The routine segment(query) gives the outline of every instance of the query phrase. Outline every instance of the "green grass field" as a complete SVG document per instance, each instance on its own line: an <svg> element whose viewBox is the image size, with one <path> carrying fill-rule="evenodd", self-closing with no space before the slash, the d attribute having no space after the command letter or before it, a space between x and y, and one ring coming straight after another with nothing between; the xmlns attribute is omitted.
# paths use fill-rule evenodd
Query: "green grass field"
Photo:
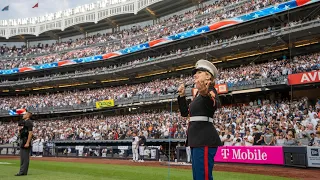
<svg viewBox="0 0 320 180"><path fill-rule="evenodd" d="M166 167L162 168L157 167L125 166L121 165L99 164L70 163L63 162L35 161L31 161L29 168L29 172L28 176L17 177L13 176L19 171L19 160L10 160L0 159L0 180L14 180L18 179L31 180L92 180L161 180L168 180L168 170ZM289 178L283 178L271 176L267 176L247 174L226 172L214 172L214 179L217 180L266 180L271 180L277 178L277 180L286 180ZM170 168L170 180L192 180L191 170L174 169ZM3 162L13 163L11 164L3 164Z"/></svg>

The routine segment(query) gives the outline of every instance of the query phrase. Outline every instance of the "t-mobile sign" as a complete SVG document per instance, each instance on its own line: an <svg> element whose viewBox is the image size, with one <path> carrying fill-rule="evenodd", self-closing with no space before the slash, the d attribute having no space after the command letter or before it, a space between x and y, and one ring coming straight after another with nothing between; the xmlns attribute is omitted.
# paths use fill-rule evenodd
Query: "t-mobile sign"
<svg viewBox="0 0 320 180"><path fill-rule="evenodd" d="M283 165L284 163L283 151L281 146L222 146L224 147L219 147L215 157L215 162L230 162L239 163L260 164L272 164Z"/></svg>

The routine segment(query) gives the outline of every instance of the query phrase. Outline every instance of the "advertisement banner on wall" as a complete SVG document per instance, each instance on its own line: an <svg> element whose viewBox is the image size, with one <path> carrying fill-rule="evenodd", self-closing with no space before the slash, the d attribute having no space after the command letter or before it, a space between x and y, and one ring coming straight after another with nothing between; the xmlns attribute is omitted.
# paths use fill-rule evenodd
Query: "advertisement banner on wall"
<svg viewBox="0 0 320 180"><path fill-rule="evenodd" d="M320 147L308 146L307 149L307 155L308 167L316 167L320 168Z"/></svg>
<svg viewBox="0 0 320 180"><path fill-rule="evenodd" d="M215 85L216 91L217 89L218 94L228 93L228 88L227 84L219 84Z"/></svg>
<svg viewBox="0 0 320 180"><path fill-rule="evenodd" d="M316 83L320 82L320 71L313 71L309 72L295 74L292 74L288 75L288 84L291 85L307 84L310 83Z"/></svg>
<svg viewBox="0 0 320 180"><path fill-rule="evenodd" d="M111 100L107 100L99 101L96 102L96 107L97 109L109 107L114 107L114 101L112 98Z"/></svg>
<svg viewBox="0 0 320 180"><path fill-rule="evenodd" d="M283 150L282 146L221 146L223 147L219 147L214 159L216 163L217 162L227 162L238 163L259 164L265 164L284 165L284 161Z"/></svg>

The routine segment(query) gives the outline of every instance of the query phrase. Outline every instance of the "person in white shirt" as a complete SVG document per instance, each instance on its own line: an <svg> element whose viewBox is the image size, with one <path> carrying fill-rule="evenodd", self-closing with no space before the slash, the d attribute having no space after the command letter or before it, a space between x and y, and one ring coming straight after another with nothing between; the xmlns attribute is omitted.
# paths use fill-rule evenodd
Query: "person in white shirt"
<svg viewBox="0 0 320 180"><path fill-rule="evenodd" d="M320 148L320 131L317 131L316 133L316 137L314 137L314 145L312 146L319 146Z"/></svg>
<svg viewBox="0 0 320 180"><path fill-rule="evenodd" d="M250 131L248 130L247 129L246 134L243 138L242 144L245 146L252 146L253 144L254 139L252 135L251 137Z"/></svg>
<svg viewBox="0 0 320 180"><path fill-rule="evenodd" d="M242 125L240 127L240 132L242 138L245 134L245 127L243 122Z"/></svg>
<svg viewBox="0 0 320 180"><path fill-rule="evenodd" d="M187 159L187 163L191 163L191 150L190 146L187 146L186 149Z"/></svg>
<svg viewBox="0 0 320 180"><path fill-rule="evenodd" d="M239 133L236 133L234 138L232 142L232 145L235 146L241 146L242 142L242 138L241 138Z"/></svg>
<svg viewBox="0 0 320 180"><path fill-rule="evenodd" d="M43 138L40 138L39 145L38 143L39 151L39 155L37 156L42 157L43 153L43 149L44 147L43 146L44 142L45 142Z"/></svg>
<svg viewBox="0 0 320 180"><path fill-rule="evenodd" d="M32 142L32 153L33 157L37 156L39 152L39 143L40 139L38 138Z"/></svg>
<svg viewBox="0 0 320 180"><path fill-rule="evenodd" d="M139 156L138 151L139 147L138 143L139 145L139 137L138 137L136 132L133 132L133 138L132 145L133 161L136 162L138 161Z"/></svg>
<svg viewBox="0 0 320 180"><path fill-rule="evenodd" d="M224 146L232 146L233 142L234 136L233 136L231 131L226 130L226 134L222 137L222 141L224 144Z"/></svg>

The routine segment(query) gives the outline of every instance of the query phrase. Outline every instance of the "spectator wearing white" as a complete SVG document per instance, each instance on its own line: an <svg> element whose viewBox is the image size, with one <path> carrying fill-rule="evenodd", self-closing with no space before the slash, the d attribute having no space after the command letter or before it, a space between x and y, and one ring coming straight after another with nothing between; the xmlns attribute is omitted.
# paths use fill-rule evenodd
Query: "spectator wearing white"
<svg viewBox="0 0 320 180"><path fill-rule="evenodd" d="M38 155L39 151L39 143L40 139L39 138L35 139L32 143L32 156L34 157Z"/></svg>
<svg viewBox="0 0 320 180"><path fill-rule="evenodd" d="M190 146L187 146L186 149L187 159L187 163L191 163L191 150Z"/></svg>
<svg viewBox="0 0 320 180"><path fill-rule="evenodd" d="M311 120L311 122L313 126L314 127L318 126L317 125L320 121L318 116L317 113L314 112L312 115L314 117L310 118Z"/></svg>
<svg viewBox="0 0 320 180"><path fill-rule="evenodd" d="M246 134L243 138L243 140L242 144L245 146L252 146L254 141L252 134L251 136L249 129L248 131L247 129Z"/></svg>
<svg viewBox="0 0 320 180"><path fill-rule="evenodd" d="M236 133L234 138L232 142L232 146L241 146L242 144L242 138L241 138L239 133Z"/></svg>
<svg viewBox="0 0 320 180"><path fill-rule="evenodd" d="M317 131L316 133L316 137L314 139L314 146L320 146L320 131Z"/></svg>
<svg viewBox="0 0 320 180"><path fill-rule="evenodd" d="M43 147L45 140L41 137L38 145L39 149L38 148L39 154L38 156L41 157L43 156L43 151L44 145Z"/></svg>
<svg viewBox="0 0 320 180"><path fill-rule="evenodd" d="M241 137L244 137L246 135L245 126L243 122L241 126L240 124L240 131Z"/></svg>
<svg viewBox="0 0 320 180"><path fill-rule="evenodd" d="M301 143L303 145L307 146L309 144L310 140L310 135L306 132L305 127L301 125L300 128L300 130L297 134L297 138Z"/></svg>
<svg viewBox="0 0 320 180"><path fill-rule="evenodd" d="M224 146L232 146L233 142L234 136L233 136L231 131L226 130L226 134L222 137L222 141L224 144Z"/></svg>
<svg viewBox="0 0 320 180"><path fill-rule="evenodd" d="M139 144L138 146L139 142L139 137L137 136L137 132L133 132L132 148L133 158L133 162L137 162L139 157L138 148L139 150Z"/></svg>

